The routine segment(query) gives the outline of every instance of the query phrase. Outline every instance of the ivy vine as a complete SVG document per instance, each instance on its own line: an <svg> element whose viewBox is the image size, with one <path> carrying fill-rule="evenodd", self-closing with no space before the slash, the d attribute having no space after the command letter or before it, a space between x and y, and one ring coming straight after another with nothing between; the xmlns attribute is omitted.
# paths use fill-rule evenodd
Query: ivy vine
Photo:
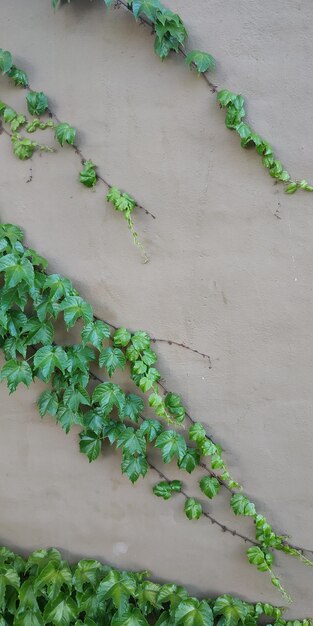
<svg viewBox="0 0 313 626"><path fill-rule="evenodd" d="M185 588L174 583L158 584L148 578L149 572L121 571L93 559L81 560L77 563L71 564L62 559L60 552L54 548L36 550L26 559L5 547L0 547L0 626L43 626L47 625L60 626L97 626L101 623L110 626L257 626L266 620L275 626L311 626L311 619L288 621L284 619L282 609L266 603L249 603L227 594L212 598L198 599L189 595Z"/></svg>
<svg viewBox="0 0 313 626"><path fill-rule="evenodd" d="M188 32L181 17L165 7L159 0L103 0L106 6L122 6L130 11L136 20L147 24L152 27L155 35L154 48L156 54L163 60L172 52L182 55L185 59L186 64L204 78L213 93L217 93L217 100L221 107L225 107L227 111L225 123L227 128L234 130L240 135L242 148L255 147L257 152L262 158L262 163L276 181L283 183L287 194L292 194L299 190L313 192L313 187L305 179L293 180L280 161L276 158L272 147L269 142L256 133L250 126L243 121L246 115L243 96L235 94L224 89L219 91L217 86L211 82L206 73L215 70L216 62L213 56L206 52L195 50L186 53L185 48L188 37ZM55 10L58 5L64 4L62 0L52 0L52 5Z"/></svg>
<svg viewBox="0 0 313 626"><path fill-rule="evenodd" d="M201 424L194 421L187 434L180 431L184 424L186 413L180 396L171 392L161 395L162 384L160 372L156 368L157 355L152 349L150 336L141 330L131 334L126 328L119 328L112 335L109 326L103 321L95 318L90 306L73 287L69 280L46 272L47 262L33 250L25 248L22 243L23 236L20 227L8 224L0 224L0 345L7 360L0 373L0 380L6 380L11 394L21 382L29 386L36 377L51 386L38 398L39 415L51 414L67 433L73 425L81 426L80 449L91 462L99 457L104 441L122 450L121 470L133 483L145 476L150 465L162 479L153 489L155 496L168 500L178 493L185 497L184 511L188 519L195 520L204 515L224 530L240 537L252 544L247 551L248 560L260 571L268 573L274 586L278 588L286 600L291 599L273 571L274 550L285 552L312 566L302 549L290 545L285 537L277 534L264 516L258 513L254 505L231 475L223 459L221 447L210 438ZM244 122L246 115L244 97L226 90L218 91L205 72L215 70L215 60L210 54L196 50L184 52L188 34L182 19L156 0L104 0L106 5L122 5L130 11L136 20L152 25L155 35L154 50L163 61L172 51L184 55L187 65L203 76L221 107L226 109L226 126L239 134L243 148L254 146L272 177L284 184L286 193L291 194L298 190L313 191L313 187L305 180L293 180L275 155L272 146ZM60 122L50 111L47 96L42 92L31 91L26 73L14 65L11 53L0 48L0 70L16 84L27 89L26 104L31 120L0 101L0 119L9 126L13 152L21 161L30 158L35 150L52 151L56 149L19 134L21 130L30 133L51 128L59 145L71 145L80 157L83 167L79 174L79 182L93 189L99 179L108 187L107 200L123 215L132 234L135 245L142 251L145 262L147 257L133 224L132 214L137 204L131 196L110 185L98 175L96 165L84 158L76 145L76 129L66 122ZM199 481L200 492L210 500L218 496L223 486L231 493L230 504L234 514L251 517L255 526L255 542L225 527L204 510L200 501L185 493L182 481L171 481L151 464L146 454L150 444L159 449L165 464L176 461L179 468L189 473L200 465L206 474ZM159 419L144 418L145 406L142 397L126 392L110 380L113 374L127 366L130 370L131 379L143 394L148 393L148 403ZM54 343L54 322L62 315L68 331L78 322L81 326L81 343L65 346ZM131 606L125 620L120 611L112 619L123 624L136 622L133 613L138 608ZM259 614L247 612L244 619L240 616L237 621L254 625ZM184 620L171 614L157 623L184 624ZM110 379L102 380L90 370L94 362ZM2 571L5 564L0 565L0 597L8 575ZM52 619L45 622L32 615L28 620L28 624L58 623ZM218 622L230 624L227 611L214 614L225 616ZM89 388L91 380L99 382L94 389ZM271 614L280 625L281 615ZM70 614L62 598L65 614ZM194 612L199 610L199 603L193 606ZM58 4L57 0L52 0L54 10ZM185 616L190 624L189 608ZM195 621L202 621L197 613ZM27 623L16 620L14 624ZM91 619L84 622L90 626Z"/></svg>
<svg viewBox="0 0 313 626"><path fill-rule="evenodd" d="M55 148L30 139L21 135L18 131L23 130L30 134L40 130L53 129L55 138L62 147L66 144L70 145L79 153L78 147L75 145L77 130L67 122L55 122L51 119L52 114L49 108L48 98L44 92L38 92L30 90L28 77L23 71L23 81L20 76L21 71L16 68L12 75L11 71L14 67L11 52L0 49L0 70L14 80L15 85L24 87L29 89L26 99L27 108L30 115L35 117L29 121L23 113L19 113L4 102L0 101L0 119L9 126L13 152L21 161L31 158L35 151L55 152ZM102 179L108 187L106 198L118 212L122 213L126 221L135 245L140 250L145 264L149 259L143 245L140 241L132 217L133 211L138 205L136 201L126 193L122 193L117 187L112 187ZM86 160L82 157L83 168L79 174L79 180L85 187L94 188L99 178L96 171L96 167L91 160ZM50 115L50 119L43 121L40 117L46 114ZM18 81L16 76L20 77Z"/></svg>
<svg viewBox="0 0 313 626"><path fill-rule="evenodd" d="M50 414L67 434L74 425L81 426L79 449L92 462L100 456L103 442L122 450L121 469L133 483L145 476L150 466L163 479L154 488L154 494L167 500L180 492L185 498L184 512L189 520L197 520L202 514L225 530L251 542L246 554L249 562L270 575L273 585L279 589L286 600L290 598L273 572L274 552L281 551L312 565L301 549L292 546L285 537L277 534L264 516L260 514L227 468L220 445L210 438L201 424L193 420L187 433L185 426L186 412L181 398L178 394L168 391L162 396L160 387L161 375L156 366L158 354L152 349L150 336L144 331L131 332L122 326L112 333L107 323L94 317L92 307L80 295L69 280L58 275L47 273L47 261L35 251L24 247L22 230L16 225L0 224L0 345L6 361L0 372L0 381L6 380L10 393L14 392L19 384L29 385L37 378L50 385L37 400L41 417ZM174 461L180 469L190 474L198 467L203 467L204 474L199 482L200 492L210 500L218 496L222 486L231 494L230 505L234 514L249 517L254 521L255 542L224 526L203 509L200 501L186 494L181 481L171 481L151 464L148 455L150 445L160 451L164 465ZM68 332L78 324L81 334L81 342L62 346L54 342L54 323L63 319ZM129 367L130 378L143 394L148 394L146 406L142 396L126 392L110 378L114 373ZM144 416L147 405L154 411L156 418L148 418ZM93 363L100 368L101 377L92 372Z"/></svg>

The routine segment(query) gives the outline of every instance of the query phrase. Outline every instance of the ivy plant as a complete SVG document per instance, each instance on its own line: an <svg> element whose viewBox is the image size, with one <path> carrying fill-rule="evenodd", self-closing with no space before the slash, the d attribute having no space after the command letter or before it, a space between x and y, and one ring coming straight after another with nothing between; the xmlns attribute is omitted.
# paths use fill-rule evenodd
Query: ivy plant
<svg viewBox="0 0 313 626"><path fill-rule="evenodd" d="M156 367L157 356L151 345L151 339L145 331L130 332L124 326L111 333L109 326L101 320L95 318L90 304L83 299L69 280L57 274L47 274L47 261L35 251L24 247L22 229L11 224L0 224L0 345L6 361L0 372L0 381L6 380L10 394L21 384L28 386L37 378L48 385L37 401L41 418L48 414L68 433L75 424L80 427L80 450L92 462L100 456L103 445L114 445L121 453L121 471L134 483L149 470L149 448L159 450L164 464L176 462L177 467L188 474L200 466L205 471L199 482L200 492L210 500L219 495L222 486L232 493L230 504L234 514L251 517L255 524L256 539L253 545L259 551L248 550L247 557L258 569L269 574L274 585L288 598L277 576L273 574L274 550L282 551L301 560L307 564L312 564L302 553L287 542L287 538L276 534L264 516L258 513L254 504L242 492L242 488L232 477L223 459L221 447L208 437L203 426L195 421L188 431L183 431L186 413L180 396L172 392L161 395L159 385L161 375ZM164 480L153 487L155 495L167 500L176 494L181 494L185 500L184 510L187 518L195 521L205 512L202 502L186 495L182 488L182 482ZM67 331L79 326L81 334L81 342L60 346L55 341L54 324L63 320ZM117 372L129 368L130 378L140 391L141 395L126 391L112 379ZM155 413L155 418L145 418L145 393L148 404ZM93 363L100 368L101 377L93 375ZM90 380L96 380L96 386L90 386Z"/></svg>
<svg viewBox="0 0 313 626"><path fill-rule="evenodd" d="M185 51L185 47L188 35L185 25L180 16L167 9L159 0L118 0L118 5L122 5L132 13L136 20L140 20L152 26L155 35L154 48L157 55L163 60L172 52L182 55L185 59L186 64L196 70L198 74L203 76L213 94L218 90L217 86L212 84L206 73L215 70L216 62L213 56L209 53L197 50ZM254 146L257 152L262 158L262 162L274 179L285 184L285 192L290 195L298 190L313 191L313 187L304 179L292 180L290 175L284 168L281 162L275 156L272 146L251 129L244 121L245 115L244 100L241 96L224 89L219 91L217 97L219 104L227 109L226 118L226 126L239 134L241 141L241 146L245 148ZM56 0L52 0L52 5L55 10L58 3ZM105 0L105 5L110 6L112 2Z"/></svg>
<svg viewBox="0 0 313 626"><path fill-rule="evenodd" d="M291 180L291 176L284 168L282 164L275 156L272 146L252 129L244 120L246 116L244 97L226 90L218 91L217 99L221 106L226 109L226 117L225 121L226 127L237 132L241 140L241 145L243 148L254 147L256 151L262 158L262 163L272 177L278 181L286 184L285 191L288 194L292 194L299 189L305 190L311 192L313 191L313 186L309 185L306 180L296 181Z"/></svg>
<svg viewBox="0 0 313 626"><path fill-rule="evenodd" d="M136 201L130 196L126 192L122 193L117 187L111 187L108 192L106 197L107 201L111 203L118 212L122 213L127 223L129 229L132 235L135 246L139 248L142 254L144 262L147 263L149 260L145 250L143 246L138 237L138 234L135 229L132 217L132 214L136 206Z"/></svg>
<svg viewBox="0 0 313 626"><path fill-rule="evenodd" d="M0 547L0 626L49 626L96 626L103 624L110 626L191 626L258 626L270 620L273 626L311 626L311 619L288 621L283 617L283 610L268 603L249 603L227 594L201 600L189 595L187 589L172 582L159 584L147 578L147 572L122 571L93 559L84 559L72 564L63 559L61 554L56 548L38 549L25 558L4 547Z"/></svg>

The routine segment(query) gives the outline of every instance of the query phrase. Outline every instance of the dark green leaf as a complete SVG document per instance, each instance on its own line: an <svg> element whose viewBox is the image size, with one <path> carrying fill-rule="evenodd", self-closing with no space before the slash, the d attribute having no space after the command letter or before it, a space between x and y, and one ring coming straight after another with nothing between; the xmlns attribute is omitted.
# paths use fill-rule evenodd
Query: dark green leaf
<svg viewBox="0 0 313 626"><path fill-rule="evenodd" d="M45 94L42 92L31 91L26 95L27 107L30 114L36 116L40 116L47 110L48 106L48 100Z"/></svg>
<svg viewBox="0 0 313 626"><path fill-rule="evenodd" d="M101 450L101 441L98 435L91 431L87 431L84 433L80 433L80 451L87 456L90 462L96 460L100 454Z"/></svg>

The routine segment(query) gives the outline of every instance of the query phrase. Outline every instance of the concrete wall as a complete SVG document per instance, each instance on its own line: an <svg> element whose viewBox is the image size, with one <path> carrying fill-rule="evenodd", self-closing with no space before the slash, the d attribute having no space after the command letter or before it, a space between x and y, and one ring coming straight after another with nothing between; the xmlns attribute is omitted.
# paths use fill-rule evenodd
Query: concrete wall
<svg viewBox="0 0 313 626"><path fill-rule="evenodd" d="M29 72L33 89L45 90L57 115L79 128L79 142L84 154L95 162L104 178L128 191L157 216L155 221L138 209L134 220L152 259L148 265L142 264L121 216L104 202L105 188L100 183L94 194L78 185L79 158L68 148L21 163L11 155L8 137L0 136L0 219L20 224L26 231L27 243L49 258L50 268L71 278L99 316L134 329L142 328L154 335L186 343L210 355L212 363L188 351L161 343L156 346L167 386L182 394L188 408L223 443L230 468L279 531L289 533L295 543L313 549L312 530L312 410L313 196L299 193L288 198L264 171L257 156L240 149L237 137L225 128L222 113L203 81L187 70L180 57L160 62L153 52L149 29L137 26L123 9L106 13L100 1L75 0L53 16L48 0L1 0L1 46L14 52L16 62ZM150 493L157 476L152 474L133 488L119 470L119 455L110 451L92 465L78 452L76 431L67 436L49 419L40 422L35 403L42 386L38 384L27 392L22 388L9 398L5 385L1 385L0 500L1 504L0 541L26 552L40 546L54 545L72 557L95 556L121 567L150 569L157 580L174 579L198 593L232 592L247 598L282 602L269 581L245 561L245 544L202 520L192 523L183 517L181 497L165 504ZM218 59L217 83L247 95L249 122L273 143L281 159L295 177L312 178L313 98L312 68L313 42L310 30L313 16L312 0L235 0L167 0L167 5L181 14L190 32L190 47L208 50ZM295 600L289 616L312 614L313 571L284 556L278 558L278 571ZM218 519L251 535L251 524L234 519L223 496L208 506ZM24 94L0 79L1 98L24 110ZM31 166L33 180L26 185ZM175 467L166 472L176 477Z"/></svg>

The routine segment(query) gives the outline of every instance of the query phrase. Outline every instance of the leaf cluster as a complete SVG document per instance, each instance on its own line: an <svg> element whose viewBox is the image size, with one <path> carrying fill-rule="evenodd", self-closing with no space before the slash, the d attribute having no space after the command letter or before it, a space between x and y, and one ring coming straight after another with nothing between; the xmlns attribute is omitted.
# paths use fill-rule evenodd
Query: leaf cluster
<svg viewBox="0 0 313 626"><path fill-rule="evenodd" d="M285 170L281 161L276 158L272 146L252 129L244 120L246 116L245 106L245 102L242 95L238 95L227 90L220 90L217 95L217 99L221 107L226 108L226 116L225 121L226 127L237 132L241 140L241 146L244 148L254 147L256 151L262 158L262 164L269 172L270 176L286 185L285 190L286 194L291 194L300 189L312 192L313 188L306 180L297 181L292 181L289 173Z"/></svg>
<svg viewBox="0 0 313 626"><path fill-rule="evenodd" d="M148 579L146 572L120 571L93 559L85 559L70 565L55 548L36 550L26 559L4 547L0 547L0 626L97 626L102 623L108 626L216 626L257 626L264 622L264 618L272 620L273 626L311 626L311 621L307 619L286 622L282 616L282 609L263 603L252 604L227 594L211 599L200 600L189 595L185 588L174 583L158 584Z"/></svg>
<svg viewBox="0 0 313 626"><path fill-rule="evenodd" d="M12 55L9 51L4 50L0 48L0 70L4 76L5 74L13 80L15 85L18 86L27 87L29 84L28 77L25 72L14 65Z"/></svg>

